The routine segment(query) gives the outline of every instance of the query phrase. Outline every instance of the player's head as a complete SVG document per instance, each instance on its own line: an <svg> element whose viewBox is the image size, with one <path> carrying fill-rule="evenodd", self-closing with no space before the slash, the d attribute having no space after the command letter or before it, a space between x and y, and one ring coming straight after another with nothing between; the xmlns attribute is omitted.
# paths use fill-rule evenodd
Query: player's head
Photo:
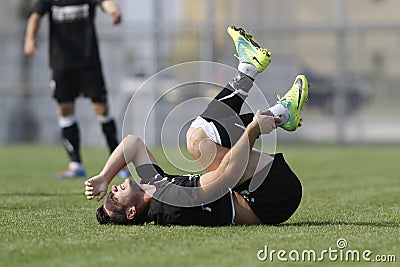
<svg viewBox="0 0 400 267"><path fill-rule="evenodd" d="M96 217L100 224L142 224L146 222L147 214L142 210L143 196L145 193L138 184L130 179L125 179L123 183L117 186L112 186L112 190L107 196L105 201L103 205L97 209Z"/></svg>

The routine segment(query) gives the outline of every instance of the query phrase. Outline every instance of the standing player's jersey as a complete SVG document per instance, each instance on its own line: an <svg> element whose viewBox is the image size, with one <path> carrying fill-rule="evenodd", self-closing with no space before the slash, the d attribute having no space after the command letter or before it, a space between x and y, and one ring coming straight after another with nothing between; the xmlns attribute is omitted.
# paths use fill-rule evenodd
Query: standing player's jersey
<svg viewBox="0 0 400 267"><path fill-rule="evenodd" d="M148 222L152 221L156 224L161 225L189 225L212 226L232 225L235 213L232 195L230 191L218 199L206 204L199 204L197 201L198 180L201 176L197 174L181 175L173 175L165 174L158 166L147 164L137 168L138 173L145 173L144 169L150 169L156 167L157 173L149 177L141 176L143 183L151 184L156 187L156 191L151 202L148 213Z"/></svg>
<svg viewBox="0 0 400 267"><path fill-rule="evenodd" d="M96 32L94 24L95 12L96 5L100 4L104 0L36 0L32 8L32 12L38 13L42 16L47 13L49 14L49 48L50 68L58 70L79 69L97 67L100 63Z"/></svg>

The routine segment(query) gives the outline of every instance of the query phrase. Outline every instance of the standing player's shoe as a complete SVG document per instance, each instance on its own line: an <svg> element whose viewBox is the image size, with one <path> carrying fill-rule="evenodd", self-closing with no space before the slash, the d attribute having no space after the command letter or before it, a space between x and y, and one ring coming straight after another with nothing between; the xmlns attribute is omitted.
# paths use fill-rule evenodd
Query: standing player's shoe
<svg viewBox="0 0 400 267"><path fill-rule="evenodd" d="M128 168L126 167L122 168L118 173L118 176L122 179L124 179L131 176L131 174Z"/></svg>
<svg viewBox="0 0 400 267"><path fill-rule="evenodd" d="M289 117L288 121L280 126L282 128L288 131L293 131L300 127L302 122L301 114L304 103L308 101L308 87L309 89L307 78L303 75L298 75L295 80L290 90L282 97L278 96L278 103L282 104L287 109L289 113Z"/></svg>
<svg viewBox="0 0 400 267"><path fill-rule="evenodd" d="M230 26L227 30L228 33L231 37L234 42L237 53L236 57L238 58L241 63L247 63L253 65L257 70L260 74L270 63L271 59L271 52L267 48L263 48L254 40L252 35L248 33L242 28L238 28L234 26Z"/></svg>
<svg viewBox="0 0 400 267"><path fill-rule="evenodd" d="M85 178L86 176L86 172L84 168L81 164L75 162L71 162L68 167L69 168L56 176L56 179L60 179L79 178Z"/></svg>

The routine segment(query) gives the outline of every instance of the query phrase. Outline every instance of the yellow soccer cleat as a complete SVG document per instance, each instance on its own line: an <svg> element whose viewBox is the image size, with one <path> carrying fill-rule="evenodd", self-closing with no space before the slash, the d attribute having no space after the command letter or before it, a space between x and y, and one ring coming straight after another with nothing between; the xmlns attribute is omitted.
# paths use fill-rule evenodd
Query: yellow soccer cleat
<svg viewBox="0 0 400 267"><path fill-rule="evenodd" d="M303 75L298 75L295 80L291 89L282 97L278 96L278 103L282 104L286 108L287 108L289 113L289 117L288 121L280 126L282 128L288 131L293 131L300 127L302 122L301 114L304 103L308 101L308 90L309 88L307 78Z"/></svg>
<svg viewBox="0 0 400 267"><path fill-rule="evenodd" d="M252 35L248 33L242 28L238 28L234 26L230 26L227 30L229 34L234 42L237 53L237 57L241 63L247 63L252 65L256 68L259 73L263 71L270 63L271 59L271 52L267 48L263 48L254 40Z"/></svg>

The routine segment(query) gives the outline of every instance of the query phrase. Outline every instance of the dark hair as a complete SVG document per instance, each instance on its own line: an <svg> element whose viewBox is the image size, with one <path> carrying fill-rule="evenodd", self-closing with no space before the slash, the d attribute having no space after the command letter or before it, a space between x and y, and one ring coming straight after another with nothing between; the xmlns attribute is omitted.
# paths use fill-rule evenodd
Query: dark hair
<svg viewBox="0 0 400 267"><path fill-rule="evenodd" d="M109 224L130 225L140 225L144 224L147 220L147 212L143 212L142 214L139 214L134 218L130 220L126 218L126 216L125 212L126 206L121 209L115 209L113 212L113 218L112 218L106 213L103 205L97 209L96 216L97 219L100 224Z"/></svg>

